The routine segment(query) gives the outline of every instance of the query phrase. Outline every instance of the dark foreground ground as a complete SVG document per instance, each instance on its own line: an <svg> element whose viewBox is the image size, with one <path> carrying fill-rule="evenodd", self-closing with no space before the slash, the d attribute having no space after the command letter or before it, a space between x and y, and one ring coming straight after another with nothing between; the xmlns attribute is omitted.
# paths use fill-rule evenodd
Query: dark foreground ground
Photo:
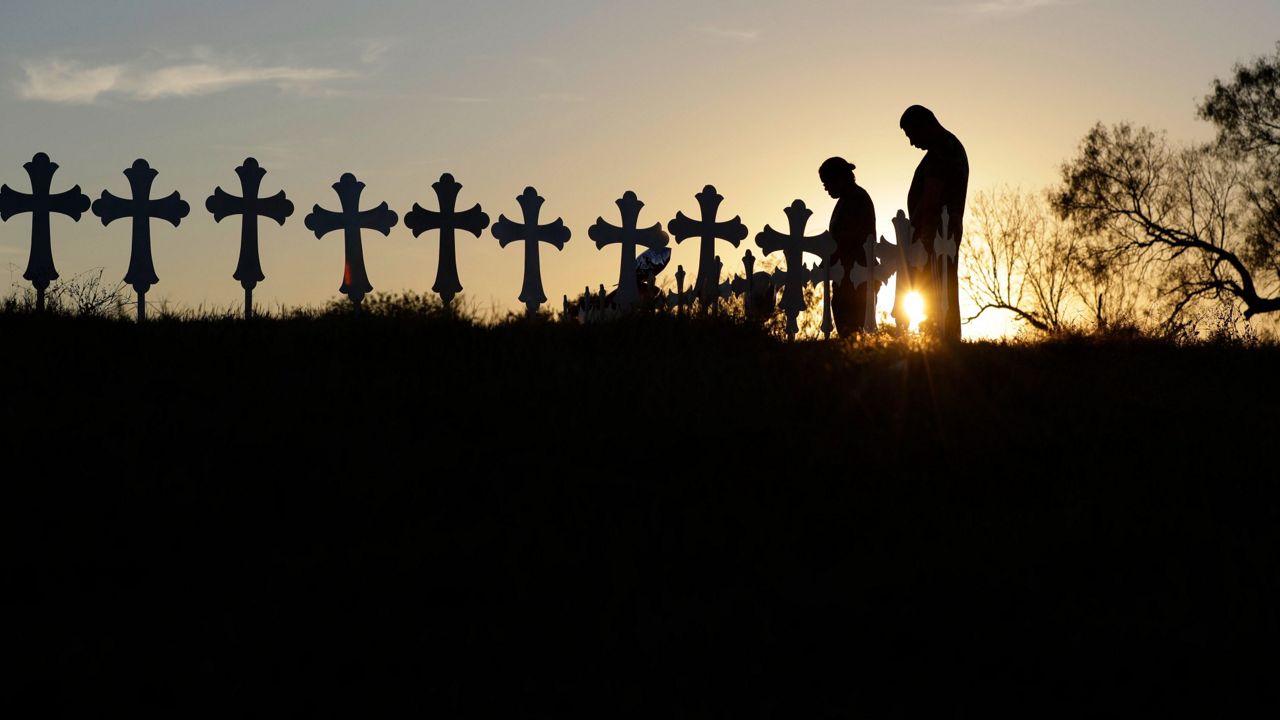
<svg viewBox="0 0 1280 720"><path fill-rule="evenodd" d="M1275 699L1280 588L1280 493L1277 488L1280 350L1111 341L919 350L771 341L744 327L650 319L589 328L517 323L487 329L445 319L384 318L131 324L11 315L0 317L3 390L3 647L7 658L2 701L51 715L100 716L117 707L189 715L359 716L384 707L412 716L875 717L932 705L965 715L1012 703L1040 715L1078 706L1145 713L1204 704L1216 714Z"/></svg>

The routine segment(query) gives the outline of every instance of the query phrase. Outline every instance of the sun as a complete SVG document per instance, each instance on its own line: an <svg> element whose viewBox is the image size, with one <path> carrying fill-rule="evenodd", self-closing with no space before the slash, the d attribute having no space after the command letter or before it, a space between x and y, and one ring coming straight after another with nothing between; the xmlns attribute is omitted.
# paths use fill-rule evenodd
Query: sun
<svg viewBox="0 0 1280 720"><path fill-rule="evenodd" d="M924 300L920 293L916 291L910 291L904 298L904 308L910 323L910 330L918 332L921 322L927 318L925 314L925 305Z"/></svg>

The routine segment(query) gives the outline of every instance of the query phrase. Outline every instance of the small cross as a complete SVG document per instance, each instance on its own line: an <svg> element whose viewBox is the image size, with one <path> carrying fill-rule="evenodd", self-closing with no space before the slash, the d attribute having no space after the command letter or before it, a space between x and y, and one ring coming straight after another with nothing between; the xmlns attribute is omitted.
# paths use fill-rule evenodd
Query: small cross
<svg viewBox="0 0 1280 720"><path fill-rule="evenodd" d="M678 265L675 275L677 283L677 288L676 301L678 314L683 315L684 303L685 299L684 284L686 273L682 265Z"/></svg>
<svg viewBox="0 0 1280 720"><path fill-rule="evenodd" d="M451 174L445 173L432 185L437 195L440 211L436 212L425 209L415 203L411 212L405 214L405 224L416 237L429 230L440 230L440 249L436 281L431 289L440 295L445 305L449 305L454 297L463 289L458 276L456 261L455 230L462 229L479 237L489 225L489 216L483 212L479 203L461 214L455 211L457 195L462 187Z"/></svg>
<svg viewBox="0 0 1280 720"><path fill-rule="evenodd" d="M206 208L218 223L228 215L238 214L242 215L241 238L238 263L232 279L239 280L245 292L245 319L252 316L252 292L257 283L265 279L259 257L258 232L258 216L266 216L282 226L295 209L283 190L269 198L258 198L261 181L266 172L252 156L234 170L241 180L243 198L227 194L219 185L206 201Z"/></svg>
<svg viewBox="0 0 1280 720"><path fill-rule="evenodd" d="M373 289L367 275L363 255L361 230L366 229L375 230L387 236L398 221L398 217L385 201L374 209L359 211L359 199L365 184L350 173L344 173L338 182L331 185L340 198L341 211L337 212L324 209L317 204L313 206L313 211L305 217L304 224L319 239L329 232L339 229L344 230L344 243L345 257L343 281L338 291L349 297L357 312L363 299Z"/></svg>
<svg viewBox="0 0 1280 720"><path fill-rule="evenodd" d="M59 165L50 161L48 154L40 153L36 154L24 167L30 179L32 193L28 195L11 189L6 185L0 186L0 219L7 221L16 214L32 213L31 241L28 265L23 277L33 283L37 293L37 309L43 311L45 292L51 281L59 277L53 261L50 232L50 213L64 214L78 222L82 214L90 208L90 200L77 185L62 193L50 194L51 180Z"/></svg>
<svg viewBox="0 0 1280 720"><path fill-rule="evenodd" d="M562 251L565 243L571 238L571 231L565 227L562 218L557 218L554 222L544 225L538 224L540 210L544 200L533 187L527 187L517 199L523 213L523 222L518 224L501 215L490 231L503 248L512 242L521 241L525 243L525 265L522 289L518 299L525 303L528 316L536 315L539 306L547 300L541 282L539 246L543 241Z"/></svg>
<svg viewBox="0 0 1280 720"><path fill-rule="evenodd" d="M150 196L153 181L158 174L144 159L137 159L129 169L123 171L130 183L132 199L124 200L104 190L100 198L92 204L92 212L101 219L104 226L120 218L129 217L133 218L130 263L124 281L133 287L138 296L138 321L145 320L145 296L150 287L159 281L154 269L150 238L150 219L154 217L168 221L175 227L189 214L190 207L176 191L161 199L151 201Z"/></svg>
<svg viewBox="0 0 1280 720"><path fill-rule="evenodd" d="M665 247L669 239L658 223L643 229L637 229L638 215L644 204L633 191L627 191L616 203L621 211L622 227L610 225L601 217L589 228L588 235L596 244L599 250L608 245L617 244L621 245L621 262L616 302L623 310L633 306L640 300L636 277L636 245L642 245L651 249Z"/></svg>

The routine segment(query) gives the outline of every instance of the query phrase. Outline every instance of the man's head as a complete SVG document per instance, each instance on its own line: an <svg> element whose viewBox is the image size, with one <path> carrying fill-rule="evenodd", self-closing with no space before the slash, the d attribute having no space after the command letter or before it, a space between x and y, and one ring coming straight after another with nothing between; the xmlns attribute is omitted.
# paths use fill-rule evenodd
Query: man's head
<svg viewBox="0 0 1280 720"><path fill-rule="evenodd" d="M832 198L841 198L856 184L854 173L855 165L839 157L831 157L822 163L819 169L819 175L825 189Z"/></svg>
<svg viewBox="0 0 1280 720"><path fill-rule="evenodd" d="M912 146L928 151L934 146L945 131L931 110L919 105L913 105L904 112L900 121L900 127L906 134Z"/></svg>

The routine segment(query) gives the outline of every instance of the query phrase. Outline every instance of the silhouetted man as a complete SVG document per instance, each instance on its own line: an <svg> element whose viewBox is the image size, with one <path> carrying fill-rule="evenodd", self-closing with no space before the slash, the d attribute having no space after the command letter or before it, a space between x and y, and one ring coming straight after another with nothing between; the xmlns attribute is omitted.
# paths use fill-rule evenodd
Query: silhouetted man
<svg viewBox="0 0 1280 720"><path fill-rule="evenodd" d="M917 104L908 108L901 117L900 124L912 146L925 150L926 154L916 170L908 196L908 214L913 226L913 240L923 243L929 255L929 263L911 278L911 283L904 282L900 271L894 313L900 329L907 325L903 297L912 284L924 298L927 323L933 331L948 339L958 340L960 336L959 298L957 269L959 252L955 261L948 262L947 298L937 298L933 280L938 265L934 247L935 236L940 232L942 208L946 206L949 216L949 235L959 249L969 170L966 151L955 135L945 129L930 110Z"/></svg>
<svg viewBox="0 0 1280 720"><path fill-rule="evenodd" d="M832 157L823 162L819 169L819 175L826 191L838 201L831 215L829 230L836 244L836 250L827 263L839 262L843 269L843 282L834 288L831 305L837 330L841 337L847 337L864 328L864 321L867 314L867 287L865 283L854 286L848 279L849 270L856 264L866 265L865 248L868 236L875 234L875 212L873 203L868 193L856 183L853 164L839 157ZM875 298L873 294L870 300L873 318Z"/></svg>

